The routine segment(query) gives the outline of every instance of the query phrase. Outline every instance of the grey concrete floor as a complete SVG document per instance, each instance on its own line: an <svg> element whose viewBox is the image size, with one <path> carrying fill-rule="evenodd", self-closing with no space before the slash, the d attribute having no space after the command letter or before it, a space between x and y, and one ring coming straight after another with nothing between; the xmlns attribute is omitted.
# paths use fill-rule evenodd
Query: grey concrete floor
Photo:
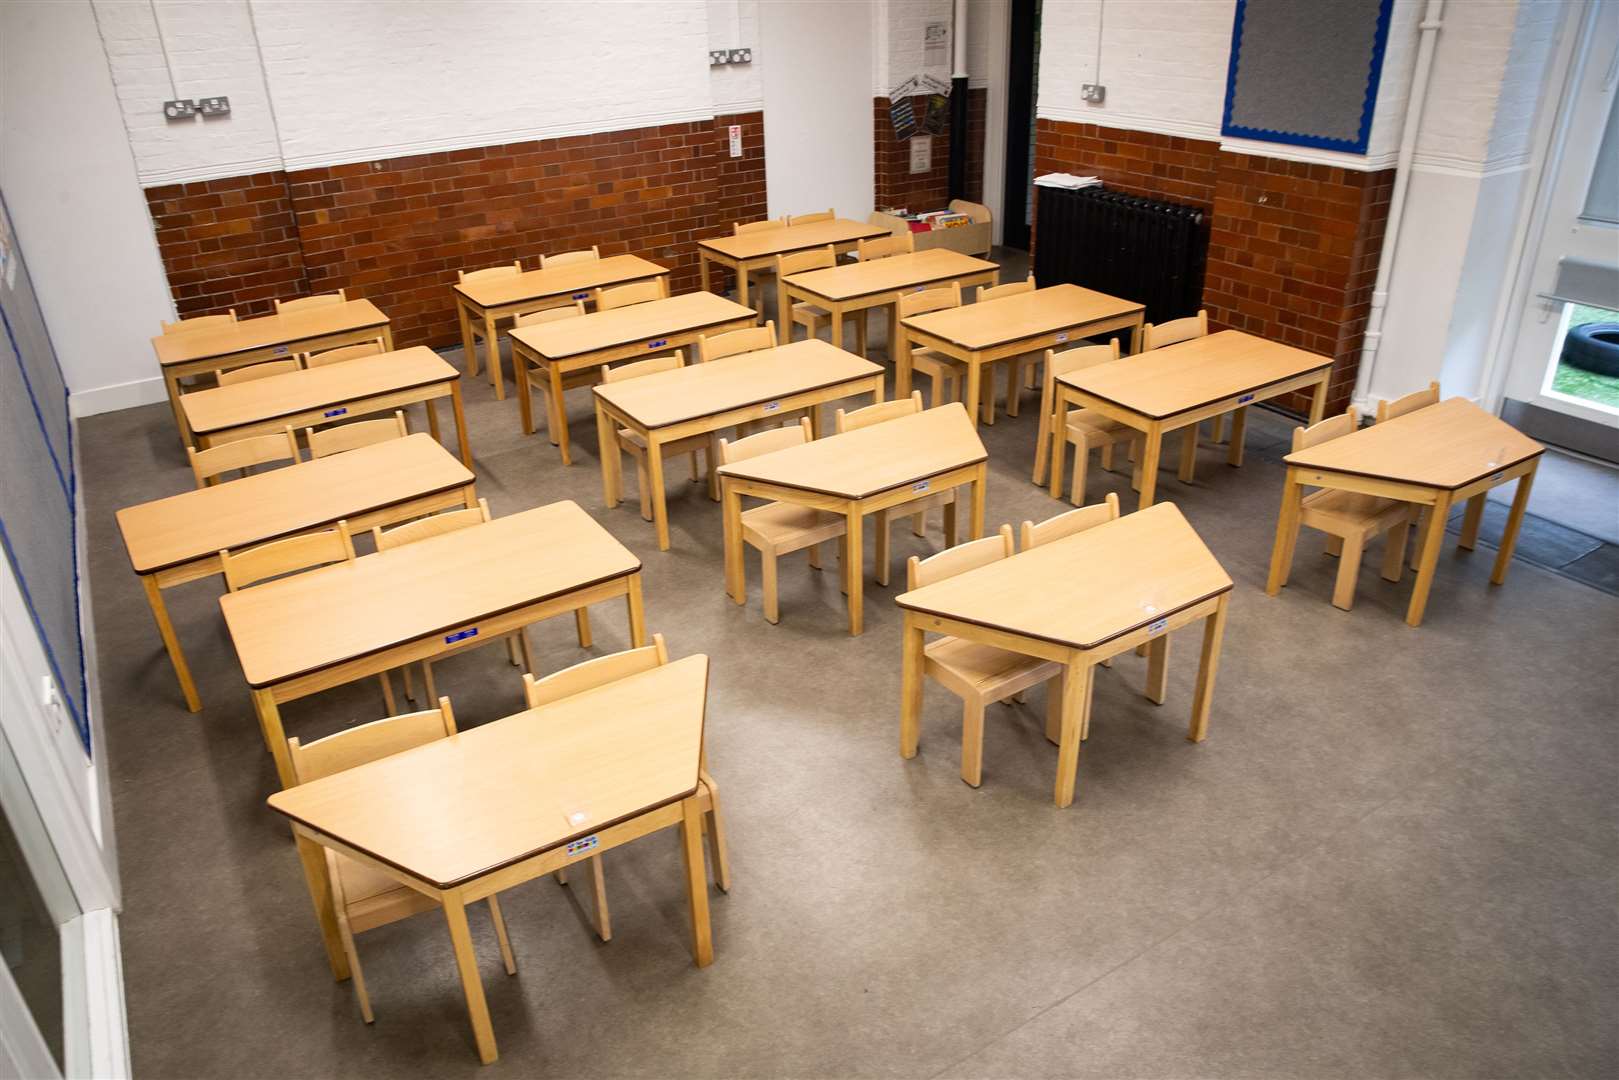
<svg viewBox="0 0 1619 1080"><path fill-rule="evenodd" d="M1504 588L1487 584L1492 553L1447 551L1423 628L1402 623L1410 586L1382 583L1370 551L1352 614L1329 605L1334 566L1307 533L1290 586L1275 600L1262 594L1289 423L1260 411L1249 426L1248 465L1235 471L1209 446L1191 487L1163 475L1160 497L1178 502L1237 583L1207 743L1185 741L1198 631L1176 639L1167 705L1142 698L1144 662L1128 656L1100 676L1074 806L1051 806L1056 751L1042 738L1043 697L992 711L981 790L958 780L959 703L930 685L919 757L898 757L899 619L889 591L868 580L865 636L849 639L834 576L784 564L780 626L763 622L754 560L747 607L734 607L722 591L718 508L671 470L672 550L662 554L632 505L604 509L586 393L569 401L577 464L565 469L543 437L520 436L516 404L470 378L466 396L480 489L497 514L574 498L645 560L648 621L676 653L712 656L709 758L726 800L736 885L712 901L716 963L700 972L689 961L674 834L651 836L607 857L615 940L597 943L572 892L544 879L503 895L520 974L504 976L487 919L472 922L502 1058L479 1070L442 921L425 915L359 938L377 1019L364 1026L348 986L331 981L288 830L264 805L275 779L217 611L218 581L168 593L206 708L187 714L113 523L117 507L187 489L191 479L162 406L85 419L81 431L93 601L125 904L121 935L135 1070L141 1076L1612 1076L1619 1072L1619 740L1615 740L1619 600L1519 561ZM1043 518L1063 508L1029 483L1036 420L1031 396L1021 417L990 426L989 524ZM495 648L443 662L437 680L467 727L520 709L520 677ZM288 732L312 737L381 715L374 683L307 698L285 710ZM582 660L567 619L531 632L544 671ZM597 616L597 653L626 646L620 606ZM940 545L938 523L924 542L896 528L896 562ZM1113 490L1133 507L1126 478L1092 470L1091 500Z"/></svg>

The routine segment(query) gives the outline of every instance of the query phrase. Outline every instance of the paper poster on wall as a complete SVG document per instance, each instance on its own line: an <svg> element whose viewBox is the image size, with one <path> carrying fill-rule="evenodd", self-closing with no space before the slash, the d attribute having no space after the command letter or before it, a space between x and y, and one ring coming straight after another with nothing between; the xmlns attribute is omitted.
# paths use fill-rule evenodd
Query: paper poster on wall
<svg viewBox="0 0 1619 1080"><path fill-rule="evenodd" d="M950 102L948 96L933 94L927 100L926 114L921 126L923 132L930 135L944 134L948 130Z"/></svg>
<svg viewBox="0 0 1619 1080"><path fill-rule="evenodd" d="M924 30L924 65L931 67L944 65L947 61L947 52L949 40L949 24L945 22L927 23Z"/></svg>
<svg viewBox="0 0 1619 1080"><path fill-rule="evenodd" d="M908 96L891 100L890 109L890 120L895 139L903 141L910 138L916 130L916 120L912 101Z"/></svg>
<svg viewBox="0 0 1619 1080"><path fill-rule="evenodd" d="M910 174L919 174L931 171L932 165L932 137L927 135L918 135L910 140Z"/></svg>

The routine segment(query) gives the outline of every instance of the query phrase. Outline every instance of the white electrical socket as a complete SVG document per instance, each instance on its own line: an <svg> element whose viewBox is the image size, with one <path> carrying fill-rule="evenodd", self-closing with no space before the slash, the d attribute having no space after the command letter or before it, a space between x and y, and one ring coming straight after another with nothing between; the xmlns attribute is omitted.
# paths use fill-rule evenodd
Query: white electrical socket
<svg viewBox="0 0 1619 1080"><path fill-rule="evenodd" d="M50 675L41 675L41 704L45 709L48 722L53 735L61 730L61 716L63 709L63 703L56 685Z"/></svg>
<svg viewBox="0 0 1619 1080"><path fill-rule="evenodd" d="M1082 99L1088 103L1099 104L1105 100L1106 86L1099 84L1082 84Z"/></svg>

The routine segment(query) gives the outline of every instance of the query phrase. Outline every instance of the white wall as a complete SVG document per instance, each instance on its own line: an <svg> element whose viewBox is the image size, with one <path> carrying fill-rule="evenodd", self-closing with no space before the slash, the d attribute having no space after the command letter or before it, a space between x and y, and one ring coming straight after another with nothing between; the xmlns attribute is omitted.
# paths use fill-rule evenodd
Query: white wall
<svg viewBox="0 0 1619 1080"><path fill-rule="evenodd" d="M925 26L935 23L953 24L953 0L876 0L876 26L874 36L873 97L887 97L894 86L915 75L926 74L950 82L953 74L953 42L948 40L943 48L929 54L925 45ZM997 0L968 0L967 62L970 88L982 88L988 85L988 61L989 21L995 18L1005 19L1005 5Z"/></svg>
<svg viewBox="0 0 1619 1080"><path fill-rule="evenodd" d="M161 400L158 370L148 340L174 311L90 4L86 0L0 3L0 186L3 190L78 414Z"/></svg>
<svg viewBox="0 0 1619 1080"><path fill-rule="evenodd" d="M863 221L874 207L874 187L871 37L864 22L870 13L829 19L830 6L811 0L772 0L760 6L761 51L765 59L762 74L769 215L776 216L834 208L843 216ZM770 62L770 57L791 58L791 62Z"/></svg>

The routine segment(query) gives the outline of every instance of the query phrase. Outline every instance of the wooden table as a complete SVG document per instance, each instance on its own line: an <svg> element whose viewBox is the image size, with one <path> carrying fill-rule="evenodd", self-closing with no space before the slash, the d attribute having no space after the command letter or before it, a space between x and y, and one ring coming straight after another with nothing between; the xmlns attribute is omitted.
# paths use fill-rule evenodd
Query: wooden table
<svg viewBox="0 0 1619 1080"><path fill-rule="evenodd" d="M661 445L713 431L810 407L813 432L819 437L822 423L818 405L869 392L875 401L883 401L883 368L817 338L594 387L605 500L613 508L622 500L618 428L628 428L646 442L648 481L660 551L670 547Z"/></svg>
<svg viewBox="0 0 1619 1080"><path fill-rule="evenodd" d="M424 345L186 394L180 403L199 445L205 447L243 438L325 423L334 419L392 411L417 402L425 403L430 432L435 440L440 435L435 400L448 396L451 400L462 462L472 465L458 370Z"/></svg>
<svg viewBox="0 0 1619 1080"><path fill-rule="evenodd" d="M546 372L550 390L548 394L548 437L558 447L564 464L572 464L563 393L565 376L618 361L667 353L682 347L694 346L700 336L753 326L752 310L709 292L696 292L593 313L581 317L516 328L511 332L513 360L524 434L534 433L528 367L533 366Z"/></svg>
<svg viewBox="0 0 1619 1080"><path fill-rule="evenodd" d="M736 274L739 303L749 305L749 271L774 268L776 256L832 245L837 253L855 250L859 241L889 235L891 230L883 226L843 219L833 219L806 224L760 230L744 234L709 238L698 242L698 251L701 287L705 292L711 289L710 263L730 269ZM789 323L788 319L778 314L778 322Z"/></svg>
<svg viewBox="0 0 1619 1080"><path fill-rule="evenodd" d="M1050 493L1061 498L1064 463L1065 425L1057 420L1072 406L1084 406L1143 433L1145 445L1140 466L1140 508L1152 505L1165 432L1184 431L1178 477L1184 484L1194 480L1199 422L1229 412L1234 414L1227 461L1232 466L1241 466L1247 405L1295 390L1314 386L1309 423L1322 420L1333 359L1229 329L1201 338L1062 375L1055 381L1054 412L1051 425L1053 456Z"/></svg>
<svg viewBox="0 0 1619 1080"><path fill-rule="evenodd" d="M338 933L323 848L329 848L438 901L445 914L479 1057L487 1065L498 1053L466 916L467 905L665 828L679 826L693 955L698 968L710 965L713 954L698 794L709 658L697 654L615 682L272 795L268 805L291 820L332 969L339 980L350 976Z"/></svg>
<svg viewBox="0 0 1619 1080"><path fill-rule="evenodd" d="M892 349L898 300L903 294L958 282L964 287L994 285L999 271L997 264L947 249L939 248L795 274L778 281L778 312L790 312L792 300L807 301L830 312L831 342L841 344L844 316L879 306L888 309L889 340ZM784 315L778 317L780 340L791 340L792 320Z"/></svg>
<svg viewBox="0 0 1619 1080"><path fill-rule="evenodd" d="M591 645L587 605L620 597L627 598L631 646L645 644L640 561L571 501L563 501L222 596L220 605L283 787L293 784L278 705L326 689L464 648L559 614L576 612L581 648Z"/></svg>
<svg viewBox="0 0 1619 1080"><path fill-rule="evenodd" d="M653 279L670 273L667 268L634 255L620 255L598 260L532 270L512 276L458 283L453 288L468 374L478 374L478 361L473 334L473 323L481 323L490 382L494 385L497 399L505 398L496 331L497 322L517 315L589 299L593 289Z"/></svg>
<svg viewBox="0 0 1619 1080"><path fill-rule="evenodd" d="M1469 551L1475 546L1488 490L1516 479L1517 487L1491 576L1491 584L1504 584L1544 446L1463 398L1452 398L1287 456L1283 496L1266 591L1273 596L1287 583L1296 544L1304 486L1359 492L1412 503L1423 507L1424 522L1416 546L1416 579L1405 622L1414 627L1422 623L1450 511L1457 502L1467 502L1459 546Z"/></svg>
<svg viewBox="0 0 1619 1080"><path fill-rule="evenodd" d="M925 632L942 633L1050 660L1062 665L1062 705L1055 801L1059 808L1072 804L1081 742L1086 727L1095 665L1144 645L1148 646L1148 698L1162 704L1166 693L1169 633L1198 620L1205 620L1200 663L1187 738L1197 743L1205 738L1232 582L1175 505L1167 502L896 597L905 614L900 752L905 759L915 757L919 746Z"/></svg>
<svg viewBox="0 0 1619 1080"><path fill-rule="evenodd" d="M393 349L389 319L369 300L359 299L305 310L244 320L225 326L160 335L151 339L160 366L177 427L186 446L195 445L180 404L180 379L220 370L228 370L286 356L296 352L331 348L381 337L386 348Z"/></svg>
<svg viewBox="0 0 1619 1080"><path fill-rule="evenodd" d="M424 432L118 510L117 519L131 564L141 582L190 712L200 711L199 697L160 590L221 573L218 553L334 525L345 519L353 532L403 521L444 509L476 506L474 474Z"/></svg>
<svg viewBox="0 0 1619 1080"><path fill-rule="evenodd" d="M961 403L951 404L723 466L719 471L722 487L727 592L738 605L745 603L741 499L748 495L823 509L846 517L848 556L843 560L851 636L863 632L863 517L963 485L972 485L969 539L982 535L987 479L987 453ZM886 530L879 530L877 559L888 558ZM954 514L955 504L945 507L946 514Z"/></svg>
<svg viewBox="0 0 1619 1080"><path fill-rule="evenodd" d="M1005 358L1036 352L1078 339L1129 328L1132 349L1138 348L1144 305L1066 283L1008 297L915 316L902 320L903 343L896 358L896 398L910 394L912 374L911 351L913 345L933 349L967 363L966 404L975 425L978 421L983 366Z"/></svg>

